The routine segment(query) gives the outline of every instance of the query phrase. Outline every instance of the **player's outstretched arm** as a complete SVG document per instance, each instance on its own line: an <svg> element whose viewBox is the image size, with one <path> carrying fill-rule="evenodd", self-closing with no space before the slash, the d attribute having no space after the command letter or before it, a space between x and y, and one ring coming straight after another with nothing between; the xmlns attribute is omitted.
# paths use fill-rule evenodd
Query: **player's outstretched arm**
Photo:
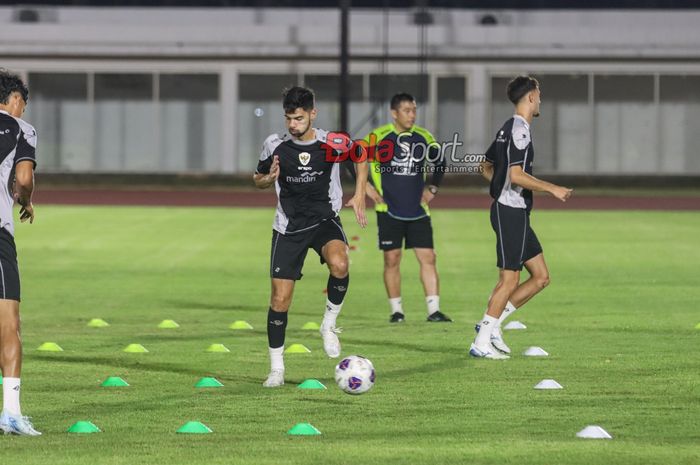
<svg viewBox="0 0 700 465"><path fill-rule="evenodd" d="M278 177L280 172L279 165L279 159L277 155L275 155L270 166L269 173L255 173L253 177L255 185L260 189L264 189L269 187L274 184Z"/></svg>
<svg viewBox="0 0 700 465"><path fill-rule="evenodd" d="M510 177L512 182L526 189L533 191L547 192L563 202L565 202L571 196L573 189L560 186L541 180L524 172L521 166L512 166L510 169Z"/></svg>
<svg viewBox="0 0 700 465"><path fill-rule="evenodd" d="M353 208L358 223L362 228L366 227L367 223L365 208L366 185L369 172L367 161L363 159L355 164L357 173L356 180L356 186L354 196L347 202L346 206Z"/></svg>
<svg viewBox="0 0 700 465"><path fill-rule="evenodd" d="M34 187L34 161L27 160L18 162L15 168L15 185L13 195L16 202L21 206L20 211L20 219L22 223L28 220L32 224L35 216L31 200Z"/></svg>

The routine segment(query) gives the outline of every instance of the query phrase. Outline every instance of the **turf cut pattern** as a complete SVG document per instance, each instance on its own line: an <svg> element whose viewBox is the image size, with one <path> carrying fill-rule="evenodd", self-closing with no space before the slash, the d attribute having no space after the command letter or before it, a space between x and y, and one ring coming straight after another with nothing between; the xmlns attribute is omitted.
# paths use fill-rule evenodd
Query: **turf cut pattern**
<svg viewBox="0 0 700 465"><path fill-rule="evenodd" d="M300 343L312 349L310 354L286 357L286 385L276 390L260 386L269 369L265 325L268 303L272 209L92 207L38 207L36 224L16 227L22 279L22 317L25 354L22 406L44 436L37 438L0 437L2 457L21 464L342 464L354 463L403 464L469 463L474 464L698 464L700 403L699 289L696 269L700 256L697 240L700 214L692 212L642 212L534 211L532 224L544 248L553 284L512 317L528 325L526 330L504 332L515 357L502 363L471 359L466 352L496 278L495 241L486 210L435 210L433 215L443 311L456 320L451 326L425 323L426 309L413 251L405 251L402 265L405 324L388 325L389 310L382 281L382 257L376 249L376 219L370 211L370 226L362 232L348 212L342 213L347 235L361 237L352 253L350 290L339 320L344 355L357 354L371 358L377 372L376 386L364 396L348 396L336 388L333 376L336 361L326 358L318 332L301 330L303 323L322 319L327 273L311 250L291 308L286 344ZM575 434L588 425L600 425L615 438L607 441L575 438ZM103 432L90 435L70 435L65 431L77 421L91 421ZM324 434L316 436L289 436L285 433L297 423L310 423ZM182 435L175 432L190 420L206 424L214 433ZM105 389L99 385L112 375L129 381L126 389ZM309 377L324 383L328 390L297 390L298 384ZM201 377L215 377L225 386L215 389L194 388ZM532 387L543 379L556 379L564 390L536 390ZM551 355L544 358L520 356L529 346L540 346ZM42 352L35 349L46 340L60 344L64 352ZM240 332L228 328L235 320L247 320L255 329ZM123 353L122 349L131 343L147 346L149 353ZM164 330L156 326L165 319L176 320L180 328ZM225 344L229 353L206 353L211 344ZM109 327L87 327L93 317L109 321Z"/></svg>

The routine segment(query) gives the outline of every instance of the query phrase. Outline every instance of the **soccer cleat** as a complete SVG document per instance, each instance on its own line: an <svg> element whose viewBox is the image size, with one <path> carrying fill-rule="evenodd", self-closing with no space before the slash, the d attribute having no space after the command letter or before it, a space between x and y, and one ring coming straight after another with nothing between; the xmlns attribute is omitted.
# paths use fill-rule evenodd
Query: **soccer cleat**
<svg viewBox="0 0 700 465"><path fill-rule="evenodd" d="M405 321L404 313L396 312L391 314L389 322L392 323L401 323Z"/></svg>
<svg viewBox="0 0 700 465"><path fill-rule="evenodd" d="M479 358L491 359L496 360L503 360L511 358L506 355L499 353L495 348L491 347L487 347L485 348L479 347L472 343L470 347L469 354L474 357Z"/></svg>
<svg viewBox="0 0 700 465"><path fill-rule="evenodd" d="M269 388L274 387L278 387L284 385L284 370L275 369L270 372L267 378L263 383L263 386Z"/></svg>
<svg viewBox="0 0 700 465"><path fill-rule="evenodd" d="M340 342L337 334L343 331L341 328L337 328L331 327L329 328L322 326L320 331L323 341L324 350L330 358L337 358L340 356L341 348Z"/></svg>
<svg viewBox="0 0 700 465"><path fill-rule="evenodd" d="M511 350L505 343L503 339L501 328L497 326L492 331L490 341L494 348L498 350L498 351L507 355L511 355ZM480 329L480 325L478 323L475 327L475 331L478 333Z"/></svg>
<svg viewBox="0 0 700 465"><path fill-rule="evenodd" d="M3 410L0 416L0 429L6 434L11 434L29 436L40 436L42 433L34 429L29 417L19 415L14 416Z"/></svg>
<svg viewBox="0 0 700 465"><path fill-rule="evenodd" d="M446 315L441 312L442 311L436 311L427 317L427 322L453 322L453 320Z"/></svg>

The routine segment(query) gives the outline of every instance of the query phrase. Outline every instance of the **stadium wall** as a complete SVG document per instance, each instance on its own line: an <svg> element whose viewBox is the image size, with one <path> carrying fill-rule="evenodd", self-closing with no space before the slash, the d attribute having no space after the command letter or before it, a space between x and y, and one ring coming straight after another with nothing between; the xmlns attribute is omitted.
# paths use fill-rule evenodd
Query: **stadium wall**
<svg viewBox="0 0 700 465"><path fill-rule="evenodd" d="M306 84L317 90L320 127L338 128L338 12L334 10L236 9L60 8L4 7L0 9L0 55L2 66L22 73L31 86L32 98L26 118L38 128L42 171L54 173L244 175L254 169L261 142L269 133L284 130L279 100L283 86ZM388 120L387 100L395 91L412 91L420 101L420 123L432 130L440 141L452 141L456 133L462 154L480 154L511 109L502 93L508 77L520 72L539 76L543 91L542 116L533 127L539 172L581 178L700 176L700 159L694 149L694 136L700 129L700 37L696 32L700 11L520 11L432 10L429 25L416 25L415 10L355 10L351 15L350 133L359 137ZM20 22L22 8L35 8L37 22ZM483 25L486 15L497 24ZM460 166L459 157L450 164Z"/></svg>

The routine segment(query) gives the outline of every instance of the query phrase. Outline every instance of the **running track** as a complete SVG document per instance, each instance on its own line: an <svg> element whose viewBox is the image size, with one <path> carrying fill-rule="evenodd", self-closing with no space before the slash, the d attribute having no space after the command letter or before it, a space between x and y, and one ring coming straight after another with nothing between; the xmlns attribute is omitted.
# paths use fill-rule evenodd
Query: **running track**
<svg viewBox="0 0 700 465"><path fill-rule="evenodd" d="M262 207L273 208L276 204L275 194L270 191L261 192L228 190L162 190L72 189L40 189L35 193L33 201L38 205L118 205L141 206L198 206L221 207ZM574 196L565 204L547 195L536 195L534 206L538 209L596 210L700 210L700 196L664 196L658 195L646 197L634 196L618 196L578 195L574 191ZM431 204L431 208L456 209L470 208L475 209L485 209L490 206L491 200L487 193L439 193ZM368 199L368 208L371 203Z"/></svg>

